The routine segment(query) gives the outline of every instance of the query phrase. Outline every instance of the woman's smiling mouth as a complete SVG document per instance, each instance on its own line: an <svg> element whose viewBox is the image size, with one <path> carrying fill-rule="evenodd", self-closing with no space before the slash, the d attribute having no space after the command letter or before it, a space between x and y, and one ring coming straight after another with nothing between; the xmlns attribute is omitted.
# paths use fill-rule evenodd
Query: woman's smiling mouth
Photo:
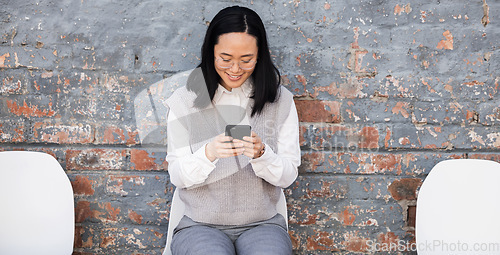
<svg viewBox="0 0 500 255"><path fill-rule="evenodd" d="M236 81L240 79L242 76L243 75L231 75L227 73L226 73L228 78L232 81Z"/></svg>

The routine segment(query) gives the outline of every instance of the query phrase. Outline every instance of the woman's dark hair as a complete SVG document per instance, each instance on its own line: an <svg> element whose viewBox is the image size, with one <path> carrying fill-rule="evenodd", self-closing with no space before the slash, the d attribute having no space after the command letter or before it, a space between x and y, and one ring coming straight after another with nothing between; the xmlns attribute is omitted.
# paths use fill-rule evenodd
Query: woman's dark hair
<svg viewBox="0 0 500 255"><path fill-rule="evenodd" d="M216 71L214 64L214 47L218 42L219 36L227 33L238 32L243 32L253 36L257 39L258 53L258 60L251 77L253 80L253 92L251 96L254 100L254 104L251 115L260 114L266 103L273 102L277 99L279 86L281 81L280 74L278 70L272 62L268 45L266 32L263 22L256 12L248 8L237 6L232 6L222 10L214 17L209 26L206 33L201 51L202 60L198 67L201 68L204 77L206 88L201 88L199 83L192 80L186 84L188 89L195 92L198 96L193 105L198 108L203 108L209 105L213 99L221 78ZM208 89L209 99L201 90L202 89Z"/></svg>

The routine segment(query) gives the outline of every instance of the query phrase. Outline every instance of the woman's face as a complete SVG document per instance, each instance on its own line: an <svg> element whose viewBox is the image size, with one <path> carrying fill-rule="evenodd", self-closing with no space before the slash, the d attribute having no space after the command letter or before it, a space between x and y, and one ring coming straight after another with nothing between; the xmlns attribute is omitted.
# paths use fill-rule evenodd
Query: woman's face
<svg viewBox="0 0 500 255"><path fill-rule="evenodd" d="M253 73L258 54L257 39L253 36L246 33L238 33L234 32L220 35L217 43L214 47L214 60L215 68L221 79L220 83L225 88L230 91L234 88L240 87Z"/></svg>

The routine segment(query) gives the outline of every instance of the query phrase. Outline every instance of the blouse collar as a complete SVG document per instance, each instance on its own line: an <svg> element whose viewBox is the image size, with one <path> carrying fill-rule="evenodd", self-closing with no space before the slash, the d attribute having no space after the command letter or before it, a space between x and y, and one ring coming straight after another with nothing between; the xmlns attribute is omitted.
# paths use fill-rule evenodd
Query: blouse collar
<svg viewBox="0 0 500 255"><path fill-rule="evenodd" d="M219 82L218 87L214 96L213 102L216 103L218 102L224 93L231 94L236 93L240 93L246 97L248 98L251 96L252 90L252 85L251 78L248 78L241 86L237 88L233 88L232 91L230 91L223 87Z"/></svg>

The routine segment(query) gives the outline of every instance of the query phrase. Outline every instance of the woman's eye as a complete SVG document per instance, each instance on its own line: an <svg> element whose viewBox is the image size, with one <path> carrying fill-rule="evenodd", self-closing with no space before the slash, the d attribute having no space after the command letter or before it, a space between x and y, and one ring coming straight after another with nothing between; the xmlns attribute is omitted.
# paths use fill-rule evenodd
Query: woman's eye
<svg viewBox="0 0 500 255"><path fill-rule="evenodd" d="M226 59L222 59L223 62L230 62L232 60Z"/></svg>
<svg viewBox="0 0 500 255"><path fill-rule="evenodd" d="M245 63L249 63L252 61L250 60L243 60L240 62Z"/></svg>

